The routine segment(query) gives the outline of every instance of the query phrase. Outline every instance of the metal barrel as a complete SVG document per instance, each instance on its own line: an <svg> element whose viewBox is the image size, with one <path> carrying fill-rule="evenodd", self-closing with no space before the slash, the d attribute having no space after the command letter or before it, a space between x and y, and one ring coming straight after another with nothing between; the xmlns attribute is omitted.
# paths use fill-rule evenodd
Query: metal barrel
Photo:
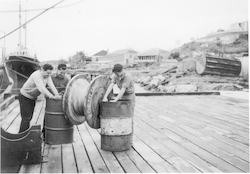
<svg viewBox="0 0 250 174"><path fill-rule="evenodd" d="M129 100L120 100L117 102L102 102L100 106L100 111L101 133L101 149L107 151L123 151L128 150L130 149L132 145L133 133L133 109L132 102Z"/></svg>
<svg viewBox="0 0 250 174"><path fill-rule="evenodd" d="M67 120L64 114L62 106L62 100L55 100L47 98L46 99L45 118L45 142L52 145L61 144L72 143L73 141L73 134L74 128L72 123Z"/></svg>

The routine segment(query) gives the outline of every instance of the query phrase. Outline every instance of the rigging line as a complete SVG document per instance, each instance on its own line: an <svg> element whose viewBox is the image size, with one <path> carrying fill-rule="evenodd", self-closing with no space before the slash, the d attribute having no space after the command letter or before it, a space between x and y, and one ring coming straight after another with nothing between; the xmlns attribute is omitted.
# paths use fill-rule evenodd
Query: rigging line
<svg viewBox="0 0 250 174"><path fill-rule="evenodd" d="M57 3L49 8L48 8L36 16L31 19L20 26L7 34L0 38L0 40L6 37L14 32L25 25L33 20L44 13L53 8L64 1L66 0L61 0L61 1Z"/></svg>
<svg viewBox="0 0 250 174"><path fill-rule="evenodd" d="M76 5L83 2L85 0L81 0L75 3L63 6L54 8L55 9L63 8L71 6ZM42 9L33 9L21 10L21 12L26 12L37 11L46 10L44 8ZM18 10L8 10L4 11L0 11L0 13L6 13L19 12Z"/></svg>

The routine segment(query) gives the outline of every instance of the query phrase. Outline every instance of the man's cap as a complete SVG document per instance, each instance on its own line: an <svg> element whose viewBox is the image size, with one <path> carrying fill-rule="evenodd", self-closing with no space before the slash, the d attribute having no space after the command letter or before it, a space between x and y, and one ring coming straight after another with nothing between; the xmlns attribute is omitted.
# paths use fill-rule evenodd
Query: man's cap
<svg viewBox="0 0 250 174"><path fill-rule="evenodd" d="M123 68L124 67L120 64L115 64L113 68L113 72L121 72Z"/></svg>
<svg viewBox="0 0 250 174"><path fill-rule="evenodd" d="M64 71L67 67L66 64L59 64L58 66L58 70L63 69Z"/></svg>

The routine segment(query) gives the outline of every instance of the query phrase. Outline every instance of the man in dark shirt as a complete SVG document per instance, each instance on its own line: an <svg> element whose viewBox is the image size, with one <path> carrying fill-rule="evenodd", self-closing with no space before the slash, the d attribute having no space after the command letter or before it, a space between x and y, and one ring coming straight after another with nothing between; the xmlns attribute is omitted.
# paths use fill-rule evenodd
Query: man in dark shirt
<svg viewBox="0 0 250 174"><path fill-rule="evenodd" d="M57 72L51 76L52 78L52 80L59 93L63 93L64 92L67 85L70 80L70 77L66 75L67 68L66 64L59 64L57 70Z"/></svg>
<svg viewBox="0 0 250 174"><path fill-rule="evenodd" d="M120 91L116 98L115 98L113 102L117 102L120 99L127 99L131 101L134 107L135 103L135 91L133 79L131 75L132 74L127 73L123 71L123 66L120 64L115 64L113 68L113 72L110 78L111 82L103 98L103 101L108 101L108 96L112 90L114 85L117 84L118 88L119 86Z"/></svg>

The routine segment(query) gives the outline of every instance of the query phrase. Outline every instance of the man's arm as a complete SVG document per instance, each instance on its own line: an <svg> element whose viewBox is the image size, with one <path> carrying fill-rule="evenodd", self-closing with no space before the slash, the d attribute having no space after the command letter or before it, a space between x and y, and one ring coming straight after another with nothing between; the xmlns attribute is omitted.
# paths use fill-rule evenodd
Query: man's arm
<svg viewBox="0 0 250 174"><path fill-rule="evenodd" d="M108 99L107 98L109 94L112 90L114 85L114 83L110 83L110 84L104 96L102 101L108 101Z"/></svg>
<svg viewBox="0 0 250 174"><path fill-rule="evenodd" d="M114 102L116 102L123 97L124 94L126 90L126 88L122 88L119 93L117 97L115 98Z"/></svg>
<svg viewBox="0 0 250 174"><path fill-rule="evenodd" d="M59 95L58 91L56 90L58 89L56 89L51 77L48 77L48 86L49 86L51 90L54 95Z"/></svg>
<svg viewBox="0 0 250 174"><path fill-rule="evenodd" d="M43 94L49 98L53 98L53 94L50 93L46 88L41 78L42 77L35 77L35 75L33 79L36 86L39 91Z"/></svg>

